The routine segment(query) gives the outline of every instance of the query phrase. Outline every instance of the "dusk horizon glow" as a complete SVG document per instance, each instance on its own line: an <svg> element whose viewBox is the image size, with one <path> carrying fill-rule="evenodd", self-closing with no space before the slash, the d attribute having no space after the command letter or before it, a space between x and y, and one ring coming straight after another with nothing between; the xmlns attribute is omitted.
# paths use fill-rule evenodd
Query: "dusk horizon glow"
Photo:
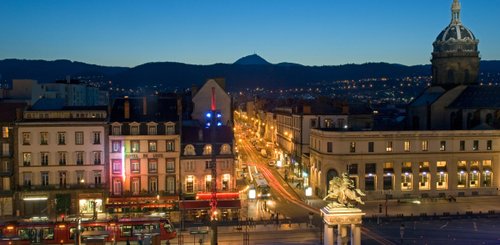
<svg viewBox="0 0 500 245"><path fill-rule="evenodd" d="M154 0L145 2L129 1L64 1L6 0L0 2L0 59L35 59L51 60L64 59L99 65L132 67L151 62L177 62L198 65L209 65L219 63L229 64L244 56L257 54L271 63L291 62L311 66L336 65L373 62L399 63L405 65L430 64L432 44L437 36L450 22L452 0L438 0L405 1L397 0L373 1L366 0L346 1L316 1L312 4L298 0L284 1L260 1L244 2L223 0L215 2L193 1L164 1ZM462 0L462 21L480 41L479 48L482 60L500 60L500 35L496 26L500 21L500 4L490 0Z"/></svg>

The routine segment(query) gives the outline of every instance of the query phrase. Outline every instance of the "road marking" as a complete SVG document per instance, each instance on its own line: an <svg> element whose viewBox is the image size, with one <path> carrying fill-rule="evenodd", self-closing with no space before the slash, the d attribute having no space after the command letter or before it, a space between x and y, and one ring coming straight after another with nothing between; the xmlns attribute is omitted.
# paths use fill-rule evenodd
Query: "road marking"
<svg viewBox="0 0 500 245"><path fill-rule="evenodd" d="M473 222L474 230L474 231L478 231L476 222Z"/></svg>
<svg viewBox="0 0 500 245"><path fill-rule="evenodd" d="M446 224L440 227L440 229L444 229L449 223L448 221Z"/></svg>

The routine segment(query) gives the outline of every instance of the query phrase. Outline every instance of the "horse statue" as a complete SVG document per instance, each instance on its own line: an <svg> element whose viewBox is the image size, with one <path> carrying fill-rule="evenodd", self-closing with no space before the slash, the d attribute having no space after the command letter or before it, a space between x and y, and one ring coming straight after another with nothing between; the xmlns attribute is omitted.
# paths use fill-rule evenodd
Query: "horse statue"
<svg viewBox="0 0 500 245"><path fill-rule="evenodd" d="M334 200L328 206L335 207L345 207L349 208L353 207L357 204L365 204L360 198L366 195L359 189L356 189L353 180L349 178L348 173L343 173L341 177L336 177L329 181L329 186L328 195L323 200L332 199Z"/></svg>

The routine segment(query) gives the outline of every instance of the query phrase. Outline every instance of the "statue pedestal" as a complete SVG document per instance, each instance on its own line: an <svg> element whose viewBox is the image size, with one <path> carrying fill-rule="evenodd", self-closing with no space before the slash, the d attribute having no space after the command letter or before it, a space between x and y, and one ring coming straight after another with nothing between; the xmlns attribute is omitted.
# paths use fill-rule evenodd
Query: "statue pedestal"
<svg viewBox="0 0 500 245"><path fill-rule="evenodd" d="M336 244L340 245L344 245L348 244L349 239L351 245L361 245L361 234L360 227L361 229L362 218L365 214L360 209L356 208L334 207L326 206L320 210L323 218L324 226L324 245L328 245L335 244L335 240L337 240ZM335 227L337 230L337 239L335 239ZM348 237L348 230L350 230L350 237Z"/></svg>

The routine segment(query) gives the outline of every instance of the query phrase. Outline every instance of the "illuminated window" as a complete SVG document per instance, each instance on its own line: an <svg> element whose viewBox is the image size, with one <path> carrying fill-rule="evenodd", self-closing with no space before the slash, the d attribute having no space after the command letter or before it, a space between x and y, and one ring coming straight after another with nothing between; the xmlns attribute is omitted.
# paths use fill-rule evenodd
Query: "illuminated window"
<svg viewBox="0 0 500 245"><path fill-rule="evenodd" d="M412 188L413 177L412 173L410 173L406 172L401 175L401 190L404 191L410 191L414 188Z"/></svg>
<svg viewBox="0 0 500 245"><path fill-rule="evenodd" d="M444 190L448 188L448 174L446 172L442 171L440 172L438 172L436 178L436 189L440 190Z"/></svg>
<svg viewBox="0 0 500 245"><path fill-rule="evenodd" d="M23 153L23 166L30 166L31 164L31 153Z"/></svg>
<svg viewBox="0 0 500 245"><path fill-rule="evenodd" d="M4 126L3 128L2 126L2 137L5 138L9 138L9 127Z"/></svg>
<svg viewBox="0 0 500 245"><path fill-rule="evenodd" d="M229 144L224 144L221 146L221 150L220 154L231 154L231 148Z"/></svg>
<svg viewBox="0 0 500 245"><path fill-rule="evenodd" d="M120 174L122 171L122 163L120 159L113 159L112 162L112 170L113 174Z"/></svg>
<svg viewBox="0 0 500 245"><path fill-rule="evenodd" d="M130 141L130 145L131 149L130 149L132 153L136 153L140 152L140 142L138 141Z"/></svg>
<svg viewBox="0 0 500 245"><path fill-rule="evenodd" d="M480 186L480 181L479 183L480 178L480 174L479 171L475 170L474 169L471 173L470 171L469 186L471 188L476 188Z"/></svg>
<svg viewBox="0 0 500 245"><path fill-rule="evenodd" d="M76 183L79 184L83 184L85 183L84 172L85 171L76 171Z"/></svg>
<svg viewBox="0 0 500 245"><path fill-rule="evenodd" d="M423 140L422 142L421 140L421 147L422 151L428 151L428 142L427 140Z"/></svg>
<svg viewBox="0 0 500 245"><path fill-rule="evenodd" d="M419 174L419 189L422 190L430 190L430 173L428 172L422 172L420 173Z"/></svg>
<svg viewBox="0 0 500 245"><path fill-rule="evenodd" d="M203 152L203 155L208 155L212 154L212 146L210 145L205 145Z"/></svg>
<svg viewBox="0 0 500 245"><path fill-rule="evenodd" d="M140 193L140 178L134 177L135 178L131 178L131 193L134 195L139 195Z"/></svg>
<svg viewBox="0 0 500 245"><path fill-rule="evenodd" d="M115 153L120 153L121 151L121 141L117 140L113 140L112 143L112 152Z"/></svg>
<svg viewBox="0 0 500 245"><path fill-rule="evenodd" d="M479 149L479 141L478 140L474 140L473 143L473 151L478 151Z"/></svg>
<svg viewBox="0 0 500 245"><path fill-rule="evenodd" d="M117 178L116 178L114 179L113 180L113 194L116 195L121 195L122 193L122 183L121 179Z"/></svg>
<svg viewBox="0 0 500 245"><path fill-rule="evenodd" d="M169 152L174 152L175 150L175 141L173 140L167 140L166 143L166 151Z"/></svg>
<svg viewBox="0 0 500 245"><path fill-rule="evenodd" d="M209 192L211 191L212 177L211 175L206 175L205 178L205 192Z"/></svg>
<svg viewBox="0 0 500 245"><path fill-rule="evenodd" d="M392 152L393 148L393 144L392 141L388 141L387 143L386 141L386 152Z"/></svg>
<svg viewBox="0 0 500 245"><path fill-rule="evenodd" d="M2 155L5 156L10 156L10 147L9 143L3 143L2 146Z"/></svg>
<svg viewBox="0 0 500 245"><path fill-rule="evenodd" d="M483 172L483 187L492 187L492 180L493 174L491 170L488 169Z"/></svg>
<svg viewBox="0 0 500 245"><path fill-rule="evenodd" d="M410 150L410 141L404 141L404 150L405 152L409 152Z"/></svg>
<svg viewBox="0 0 500 245"><path fill-rule="evenodd" d="M229 190L230 186L229 187L230 179L230 174L223 174L222 179L222 190L225 191Z"/></svg>
<svg viewBox="0 0 500 245"><path fill-rule="evenodd" d="M445 151L446 149L446 141L440 141L440 151Z"/></svg>
<svg viewBox="0 0 500 245"><path fill-rule="evenodd" d="M487 150L492 150L492 140L488 140L487 143Z"/></svg>
<svg viewBox="0 0 500 245"><path fill-rule="evenodd" d="M457 187L460 188L465 188L467 183L467 173L464 171L459 171L457 175Z"/></svg>
<svg viewBox="0 0 500 245"><path fill-rule="evenodd" d="M352 153L356 152L356 142L350 142L350 152Z"/></svg>
<svg viewBox="0 0 500 245"><path fill-rule="evenodd" d="M157 150L157 141L148 141L148 148L149 152L156 152Z"/></svg>
<svg viewBox="0 0 500 245"><path fill-rule="evenodd" d="M186 180L185 187L186 189L185 188L186 193L193 193L194 191L194 176L192 175L188 175L187 177L186 175Z"/></svg>

